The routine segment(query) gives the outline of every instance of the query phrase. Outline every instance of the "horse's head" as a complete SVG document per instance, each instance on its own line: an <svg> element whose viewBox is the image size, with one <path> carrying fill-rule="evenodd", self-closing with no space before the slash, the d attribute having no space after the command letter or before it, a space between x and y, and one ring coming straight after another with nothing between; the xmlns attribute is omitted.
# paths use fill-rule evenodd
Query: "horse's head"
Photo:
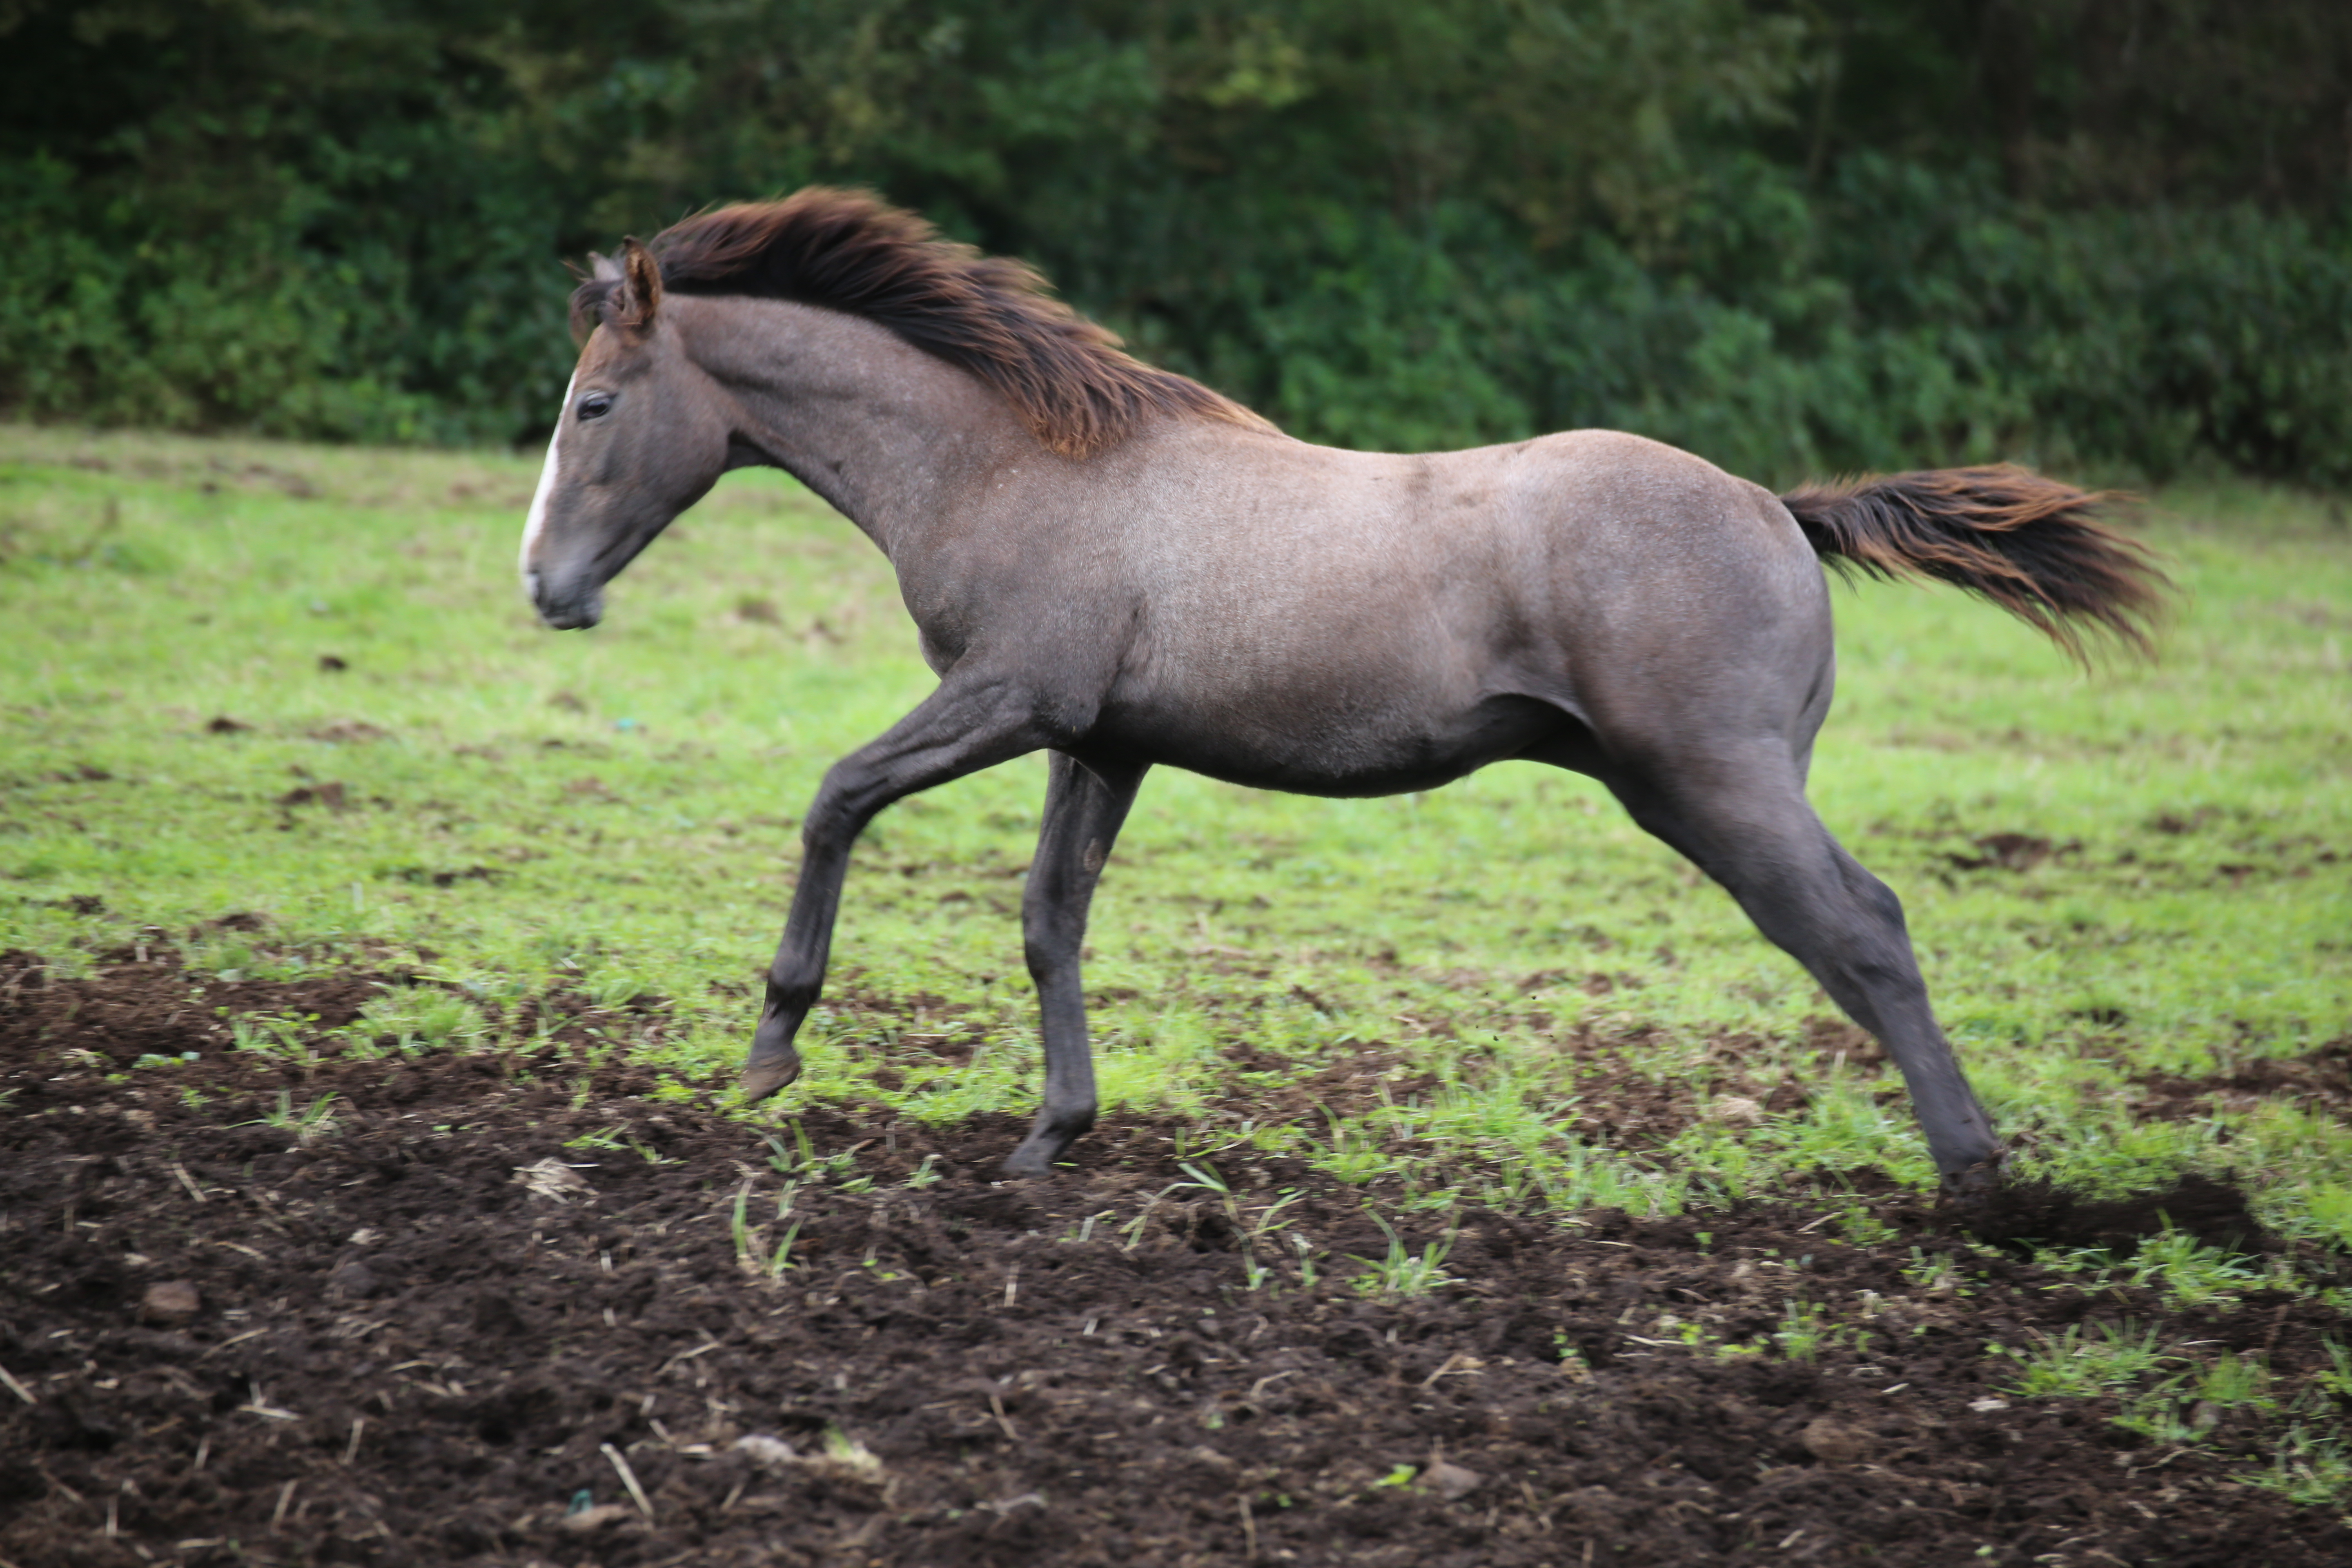
<svg viewBox="0 0 2352 1568"><path fill-rule="evenodd" d="M544 622L559 630L592 626L602 615L602 589L677 515L702 497L728 466L730 426L723 393L687 356L677 325L664 316L659 266L646 247L631 238L618 262L598 258L594 278L574 298L574 323L586 337L530 507L521 545L520 568L526 590Z"/></svg>

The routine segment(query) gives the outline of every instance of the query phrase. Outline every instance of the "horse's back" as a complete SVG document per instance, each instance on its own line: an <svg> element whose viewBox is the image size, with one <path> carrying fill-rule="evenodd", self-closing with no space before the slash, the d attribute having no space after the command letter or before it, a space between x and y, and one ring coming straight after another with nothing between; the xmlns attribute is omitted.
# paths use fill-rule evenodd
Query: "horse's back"
<svg viewBox="0 0 2352 1568"><path fill-rule="evenodd" d="M1276 554L1307 552L1318 585L1342 577L1377 584L1376 597L1412 596L1444 608L1443 620L1463 635L1584 666L1595 660L1685 668L1723 658L1736 642L1747 658L1805 659L1815 644L1826 654L1828 604L1820 562L1785 507L1768 490L1686 451L1628 432L1595 429L1563 432L1515 443L1425 455L1360 454L1310 447L1291 453L1286 492L1312 494L1308 516Z"/></svg>
<svg viewBox="0 0 2352 1568"><path fill-rule="evenodd" d="M1773 563L1809 564L1815 560L1790 516L1769 491L1683 449L1632 433L1602 429L1569 430L1514 443L1423 454L1370 453L1316 446L1262 432L1204 428L1148 466L1161 471L1142 482L1180 503L1170 509L1171 550L1187 552L1197 538L1244 544L1263 566L1296 553L1328 563L1334 553L1455 576L1464 561L1491 551L1519 557L1532 536L1569 557L1601 549L1684 570L1718 563L1743 575Z"/></svg>
<svg viewBox="0 0 2352 1568"><path fill-rule="evenodd" d="M1688 452L1629 432L1583 429L1488 447L1431 454L1355 453L1255 432L1222 430L1190 450L1180 449L1154 481L1164 499L1128 539L1130 562L1148 597L1248 642L1362 630L1365 617L1433 618L1454 637L1484 640L1501 629L1578 639L1642 637L1705 619L1737 636L1826 625L1827 598L1819 561L1792 518L1770 492Z"/></svg>
<svg viewBox="0 0 2352 1568"><path fill-rule="evenodd" d="M1299 789L1303 774L1360 752L1332 786L1350 790L1413 773L1400 758L1456 756L1464 768L1507 752L1518 719L1496 727L1495 703L1528 700L1604 728L1673 722L1677 715L1738 708L1790 726L1827 654L1826 605L1819 565L1791 520L1769 494L1685 452L1625 433L1581 430L1496 447L1427 455L1360 454L1244 431L1176 447L1153 475L1162 504L1129 510L1122 523L1135 614L1108 707L1120 731L1160 734L1221 775Z"/></svg>

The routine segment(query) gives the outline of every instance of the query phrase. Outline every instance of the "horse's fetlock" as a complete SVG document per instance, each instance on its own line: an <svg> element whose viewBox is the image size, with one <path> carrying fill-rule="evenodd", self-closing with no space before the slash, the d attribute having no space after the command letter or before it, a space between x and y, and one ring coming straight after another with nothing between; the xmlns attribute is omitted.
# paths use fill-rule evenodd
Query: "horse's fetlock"
<svg viewBox="0 0 2352 1568"><path fill-rule="evenodd" d="M766 987L765 1010L769 1015L784 1015L797 1017L804 1016L816 1003L821 990L817 984L788 979L771 978Z"/></svg>

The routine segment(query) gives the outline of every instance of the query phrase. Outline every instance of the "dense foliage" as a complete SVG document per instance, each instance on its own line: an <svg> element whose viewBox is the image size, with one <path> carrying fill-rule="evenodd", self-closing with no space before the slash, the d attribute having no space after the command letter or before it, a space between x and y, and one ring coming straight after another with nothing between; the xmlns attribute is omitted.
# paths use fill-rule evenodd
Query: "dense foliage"
<svg viewBox="0 0 2352 1568"><path fill-rule="evenodd" d="M568 364L560 261L709 204L823 181L870 184L981 245L1029 257L1149 356L1206 378L1308 437L1366 446L1446 446L1589 423L1640 428L1755 474L2007 456L2158 474L2212 462L2321 483L2352 482L2352 9L2335 0L610 0L597 6L397 0L0 0L0 403L36 415L382 439L513 440L543 428Z"/></svg>

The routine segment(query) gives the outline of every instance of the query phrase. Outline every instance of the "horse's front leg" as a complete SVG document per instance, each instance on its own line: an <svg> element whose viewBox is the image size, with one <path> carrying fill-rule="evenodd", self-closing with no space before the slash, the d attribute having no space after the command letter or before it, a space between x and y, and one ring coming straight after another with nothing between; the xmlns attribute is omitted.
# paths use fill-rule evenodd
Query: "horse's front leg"
<svg viewBox="0 0 2352 1568"><path fill-rule="evenodd" d="M1095 1121L1097 1103L1082 991L1080 959L1090 901L1102 869L1149 765L1087 764L1057 751L1051 755L1049 784L1040 837L1024 894L1024 934L1027 966L1039 993L1045 1068L1044 1101L1029 1135L1004 1163L1013 1175L1042 1175Z"/></svg>
<svg viewBox="0 0 2352 1568"><path fill-rule="evenodd" d="M793 1037L820 994L850 849L859 833L883 808L906 796L1038 749L1049 740L1036 720L1037 705L1024 685L1002 679L953 677L884 735L830 768L803 823L803 863L780 946L769 973L762 1015L740 1084L748 1100L760 1100L794 1080L801 1068Z"/></svg>

